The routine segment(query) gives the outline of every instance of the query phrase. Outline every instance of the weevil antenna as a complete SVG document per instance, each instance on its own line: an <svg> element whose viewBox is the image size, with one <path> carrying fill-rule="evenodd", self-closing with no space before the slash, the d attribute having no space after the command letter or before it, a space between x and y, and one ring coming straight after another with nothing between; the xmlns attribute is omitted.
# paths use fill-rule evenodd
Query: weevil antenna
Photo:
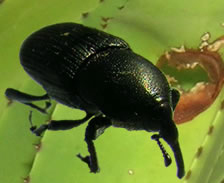
<svg viewBox="0 0 224 183"><path fill-rule="evenodd" d="M155 134L151 136L151 139L156 141L159 146L160 149L163 155L164 159L165 166L168 167L172 162L172 160L168 153L166 151L164 147L160 141L159 138L161 137L157 134Z"/></svg>

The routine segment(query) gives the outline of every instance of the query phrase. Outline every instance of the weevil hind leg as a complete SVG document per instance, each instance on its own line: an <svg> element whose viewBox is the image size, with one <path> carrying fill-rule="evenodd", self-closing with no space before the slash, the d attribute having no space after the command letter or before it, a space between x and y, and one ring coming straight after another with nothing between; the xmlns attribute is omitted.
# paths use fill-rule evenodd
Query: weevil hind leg
<svg viewBox="0 0 224 183"><path fill-rule="evenodd" d="M76 156L79 158L89 166L91 172L96 173L100 171L98 164L97 156L93 140L96 140L99 136L103 134L106 128L110 127L112 125L111 120L107 118L102 116L98 116L98 117L93 118L89 123L86 129L85 138L85 140L87 144L88 150L90 154L91 155L87 156L84 157L79 154Z"/></svg>
<svg viewBox="0 0 224 183"><path fill-rule="evenodd" d="M39 128L33 125L32 120L32 111L29 116L29 119L31 126L30 130L37 136L41 136L42 133L47 130L57 131L60 130L68 130L78 126L84 123L92 117L92 114L87 113L85 117L81 119L77 120L52 120L50 123L41 125Z"/></svg>
<svg viewBox="0 0 224 183"><path fill-rule="evenodd" d="M18 101L19 102L29 106L43 113L46 113L46 111L51 105L52 104L48 101L45 103L45 107L43 108L39 107L31 102L45 100L50 100L50 98L47 94L40 96L36 96L21 92L17 90L11 88L7 88L5 92L5 96L10 100Z"/></svg>

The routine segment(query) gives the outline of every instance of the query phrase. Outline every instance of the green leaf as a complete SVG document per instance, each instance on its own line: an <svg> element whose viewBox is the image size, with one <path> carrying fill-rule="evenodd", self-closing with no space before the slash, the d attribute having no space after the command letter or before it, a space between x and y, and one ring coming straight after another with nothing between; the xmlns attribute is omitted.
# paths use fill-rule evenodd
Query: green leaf
<svg viewBox="0 0 224 183"><path fill-rule="evenodd" d="M219 183L224 181L224 155L223 151L224 147L223 134L224 126L222 120L224 115L221 106L224 96L223 90L211 107L190 122L178 126L180 143L184 158L187 177L181 180L176 177L176 168L175 163L165 169L162 155L156 143L150 140L151 134L140 131L130 132L124 129L112 128L108 129L103 136L95 141L101 172L98 174L90 174L87 166L76 157L77 153L87 154L87 148L84 141L85 125L68 131L55 132L47 131L42 138L36 137L29 132L30 125L28 119L30 108L15 102L9 105L4 95L5 88L11 87L35 95L44 95L44 90L28 77L20 65L18 56L20 47L24 39L33 32L44 26L55 23L71 21L102 29L120 37L128 42L134 51L155 63L161 55L172 47L178 47L184 45L190 48L197 48L200 42L201 35L209 31L213 40L224 34L224 29L221 25L224 18L223 10L224 1L220 0L211 1L193 0L184 1L172 0L167 2L160 0L155 1L135 0L107 0L101 1L85 0L81 1L75 0L62 1L54 0L43 1L5 0L0 5L1 12L0 17L1 26L0 33L0 94L0 137L1 141L0 152L0 181L6 183L16 183L23 182L23 178L29 177L31 183L60 182L66 183L77 182L129 182L154 183L170 182L175 183L179 182L192 183ZM51 118L56 120L65 119L78 119L85 115L81 111L68 108L55 103L47 115L43 115L35 111L33 115L33 122L37 125L43 124ZM34 144L41 143L40 149L36 152ZM199 157L195 157L199 148L203 150ZM165 147L174 160L171 150L165 144ZM212 133L208 134L209 129L213 129ZM41 101L38 105L45 105ZM109 18L106 22L103 18Z"/></svg>

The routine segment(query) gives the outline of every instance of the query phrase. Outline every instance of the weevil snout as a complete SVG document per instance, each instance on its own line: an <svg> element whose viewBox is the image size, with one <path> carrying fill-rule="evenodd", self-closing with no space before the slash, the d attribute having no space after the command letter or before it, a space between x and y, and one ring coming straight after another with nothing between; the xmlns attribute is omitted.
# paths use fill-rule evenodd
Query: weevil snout
<svg viewBox="0 0 224 183"><path fill-rule="evenodd" d="M178 136L178 132L176 126L172 120L171 122L167 123L166 122L167 126L162 128L160 132L160 136L168 143L172 150L174 154L175 159L177 167L177 174L178 178L182 178L184 176L185 172L184 167L184 163L181 150L179 145Z"/></svg>

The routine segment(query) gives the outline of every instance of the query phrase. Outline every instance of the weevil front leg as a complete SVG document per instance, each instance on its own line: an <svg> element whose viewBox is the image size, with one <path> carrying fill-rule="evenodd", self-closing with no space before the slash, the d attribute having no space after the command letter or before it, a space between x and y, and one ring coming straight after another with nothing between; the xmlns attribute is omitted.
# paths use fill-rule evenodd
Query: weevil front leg
<svg viewBox="0 0 224 183"><path fill-rule="evenodd" d="M33 125L32 120L32 112L31 110L29 117L29 119L31 126L30 130L37 136L40 136L44 131L49 130L55 131L60 130L68 130L78 126L84 123L92 117L92 114L87 113L85 117L81 119L77 120L52 120L50 123L41 125L39 128Z"/></svg>
<svg viewBox="0 0 224 183"><path fill-rule="evenodd" d="M51 98L47 95L49 94L46 94L42 96L35 96L21 92L17 90L11 88L7 88L5 92L5 96L10 100L14 100L29 106L43 113L46 113L46 111L51 105L51 103L47 101L46 104L47 105L43 108L41 108L34 104L32 104L32 102L37 101L45 100L49 100Z"/></svg>
<svg viewBox="0 0 224 183"><path fill-rule="evenodd" d="M95 173L99 172L99 168L97 158L97 156L93 140L96 140L100 135L104 133L105 129L111 126L112 125L111 120L107 118L102 116L98 116L98 117L93 118L89 123L86 129L85 138L90 156L86 156L84 157L79 154L76 156L79 158L89 166L91 172Z"/></svg>

